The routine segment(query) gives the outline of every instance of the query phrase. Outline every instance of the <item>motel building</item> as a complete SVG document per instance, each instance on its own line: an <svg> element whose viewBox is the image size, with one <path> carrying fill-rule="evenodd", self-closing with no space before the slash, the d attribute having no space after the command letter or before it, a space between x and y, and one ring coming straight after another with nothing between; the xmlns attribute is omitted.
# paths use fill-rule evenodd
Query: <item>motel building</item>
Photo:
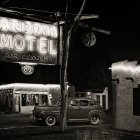
<svg viewBox="0 0 140 140"><path fill-rule="evenodd" d="M32 113L34 106L39 105L43 106L50 105L55 105L60 98L61 96L60 84L36 84L18 83L13 83L11 84L1 85L0 88L0 99L1 109L0 111L7 112L26 113ZM72 91L70 86L68 86L68 92L69 96L73 96L71 95L75 93Z"/></svg>
<svg viewBox="0 0 140 140"><path fill-rule="evenodd" d="M16 83L14 83L12 84L1 85L0 88L0 99L3 111L8 111L26 113L31 113L35 105L51 105L56 103L56 102L60 97L60 85L50 84L42 85L44 84L32 84Z"/></svg>
<svg viewBox="0 0 140 140"><path fill-rule="evenodd" d="M35 105L50 105L55 104L60 97L60 69L62 53L62 28L55 25L24 20L22 20L6 17L0 17L0 66L1 64L0 73L0 112L4 112L9 111L13 112L30 113Z"/></svg>

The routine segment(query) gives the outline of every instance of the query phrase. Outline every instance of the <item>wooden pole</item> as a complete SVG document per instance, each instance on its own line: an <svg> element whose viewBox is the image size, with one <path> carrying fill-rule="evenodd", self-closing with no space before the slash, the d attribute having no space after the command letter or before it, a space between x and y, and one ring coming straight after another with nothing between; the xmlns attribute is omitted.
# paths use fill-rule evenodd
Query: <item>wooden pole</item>
<svg viewBox="0 0 140 140"><path fill-rule="evenodd" d="M61 105L60 122L60 130L61 132L65 132L67 129L67 119L68 103L68 98L67 81L67 70L68 62L69 50L71 39L71 35L73 30L77 25L80 18L82 12L84 8L86 1L87 0L83 0L83 2L79 12L75 18L66 19L66 24L65 24L63 40L64 41L63 44L63 54L62 58L61 75Z"/></svg>

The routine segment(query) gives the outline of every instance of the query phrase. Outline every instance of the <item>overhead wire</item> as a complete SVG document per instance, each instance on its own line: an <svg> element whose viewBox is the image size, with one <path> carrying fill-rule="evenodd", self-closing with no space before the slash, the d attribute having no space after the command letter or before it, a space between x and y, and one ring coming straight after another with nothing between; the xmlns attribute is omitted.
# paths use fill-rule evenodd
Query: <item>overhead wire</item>
<svg viewBox="0 0 140 140"><path fill-rule="evenodd" d="M19 15L17 16L21 15L20 16L28 18L34 20L39 21L44 23L48 23L51 24L51 22L42 20L40 18L32 17L37 15L32 14L27 14L23 12L16 11L9 9L4 8L0 8L0 11L8 13L15 15Z"/></svg>
<svg viewBox="0 0 140 140"><path fill-rule="evenodd" d="M6 3L10 1L11 0L6 0L0 4L2 6L6 4Z"/></svg>
<svg viewBox="0 0 140 140"><path fill-rule="evenodd" d="M22 17L24 14L24 18L26 14L26 17L29 16L28 18L31 18L35 20L40 20L41 22L45 22L44 21L40 19L41 18L44 18L44 16L42 16L35 14L28 14L25 12L23 12L15 11L15 9L19 10L23 10L35 12L38 12L50 14L50 17L49 17L51 21L52 16L55 16L52 18L56 17L55 18L57 21L57 17L58 15L60 19L61 16L61 20L66 20L67 15L78 15L74 13L69 13L68 11L68 7L70 2L71 1L67 0L66 5L65 13L61 12L56 11L58 12L56 12L46 11L38 9L32 9L20 7L13 6L15 7L12 6L8 7L10 6L6 7L9 8L5 10L5 12L12 10L11 13L12 11L12 15L14 13L16 15L20 14L21 15L22 13ZM91 15L95 16L92 14L81 14L81 16L93 16ZM11 0L5 0L2 4L1 2L1 6L5 4ZM41 17L39 18L39 19L34 17L30 17L32 16ZM59 16L58 14L59 12ZM47 17L46 15L45 17Z"/></svg>
<svg viewBox="0 0 140 140"><path fill-rule="evenodd" d="M9 9L5 8L0 8L0 12L1 11L15 15L19 16L19 15L26 18L40 22L49 24L53 24L57 21L57 17L58 15L60 19L61 14L62 16L62 13L58 12L52 12L39 10L31 9L24 8L12 7L7 8ZM20 10L20 12L16 10L11 9L11 8L20 9L18 10L22 9L31 11L42 12L49 13L50 15L49 17L45 16L41 16L36 14L31 14L30 12L30 14L26 12L21 12ZM92 27L94 31L96 31L107 34L110 34L110 31L106 31L102 29L98 29L94 27ZM93 16L93 18L98 18L98 17L97 15L90 15ZM67 15L67 14L71 14L66 12L68 11L66 10L65 14L64 12L63 14ZM64 17L63 20L61 16L61 21L65 20ZM75 15L77 14L70 13L72 14ZM89 16L90 16L89 14L85 14ZM52 17L56 19L51 19ZM48 18L47 20L44 18ZM52 15L53 13L53 17ZM84 13L83 15L85 15ZM80 22L79 24L81 24ZM84 18L85 20L85 17Z"/></svg>
<svg viewBox="0 0 140 140"><path fill-rule="evenodd" d="M57 13L55 12L44 11L39 9L34 9L30 8L32 9L20 7L7 7L9 8L22 10L32 11L37 12L39 12L51 14Z"/></svg>
<svg viewBox="0 0 140 140"><path fill-rule="evenodd" d="M15 7L11 6L13 7L7 7L9 8L22 10L26 10L30 11L39 12L51 14L54 14L58 12L59 11L54 12L46 11L38 9L32 9L19 7ZM59 12L59 14L64 15L78 15L75 13L70 13L65 11L65 13L63 12ZM94 14L80 14L83 16L87 16L92 15Z"/></svg>

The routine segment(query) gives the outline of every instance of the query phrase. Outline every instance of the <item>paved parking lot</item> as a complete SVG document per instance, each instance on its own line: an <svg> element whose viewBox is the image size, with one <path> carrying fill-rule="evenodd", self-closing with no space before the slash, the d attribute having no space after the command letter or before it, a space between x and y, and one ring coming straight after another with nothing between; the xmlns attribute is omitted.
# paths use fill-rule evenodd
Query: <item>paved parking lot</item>
<svg viewBox="0 0 140 140"><path fill-rule="evenodd" d="M0 113L0 128L19 127L25 127L34 126L38 126L35 122L33 118L32 114L23 114L19 113L7 114L2 113L1 115ZM100 125L99 126L103 125L106 126L110 126L112 122L111 120L111 116L109 115L103 120L102 120ZM72 126L73 125L78 127L79 124L82 128L83 124L84 126L89 124L81 123L71 123L70 126Z"/></svg>
<svg viewBox="0 0 140 140"><path fill-rule="evenodd" d="M25 126L24 127L26 126L35 125L32 114L26 114L15 113L11 114L0 114L0 128L4 128L15 127L21 127Z"/></svg>
<svg viewBox="0 0 140 140"><path fill-rule="evenodd" d="M36 124L33 118L32 114L25 114L16 113L12 114L0 114L0 137L2 138L9 137L10 140L11 138L11 136L15 136L19 135L20 136L25 136L23 137L30 135L34 136L34 133L36 136L41 134L41 136L46 134L49 135L53 134L52 136L60 134L59 129L59 125L51 127L45 126L40 126ZM112 116L108 114L104 121L102 121L102 123L98 125L91 125L83 123L74 123L68 124L68 135L69 133L69 132L75 136L76 133L76 138L79 140L84 140L80 138L89 137L89 139L87 140L92 140L91 137L94 138L96 136L101 140L100 138L101 136L106 140L110 139L121 140L125 138L127 138L127 140L139 140L140 138L140 133L127 132L125 131L120 130L116 130L112 128Z"/></svg>

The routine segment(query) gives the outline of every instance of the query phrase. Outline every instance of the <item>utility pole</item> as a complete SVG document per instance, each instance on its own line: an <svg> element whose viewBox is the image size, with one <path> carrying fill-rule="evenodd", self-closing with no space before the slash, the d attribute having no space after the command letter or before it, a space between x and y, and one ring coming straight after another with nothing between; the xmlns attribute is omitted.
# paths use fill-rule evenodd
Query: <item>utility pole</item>
<svg viewBox="0 0 140 140"><path fill-rule="evenodd" d="M63 54L62 58L61 75L61 105L60 122L60 130L61 132L65 132L67 128L67 119L68 103L68 92L67 85L68 87L67 82L67 68L68 64L69 50L70 45L71 41L71 35L73 30L77 25L83 11L86 1L87 0L83 0L83 2L80 9L79 13L77 14L75 18L66 19L68 18L66 18L64 30L63 43Z"/></svg>

